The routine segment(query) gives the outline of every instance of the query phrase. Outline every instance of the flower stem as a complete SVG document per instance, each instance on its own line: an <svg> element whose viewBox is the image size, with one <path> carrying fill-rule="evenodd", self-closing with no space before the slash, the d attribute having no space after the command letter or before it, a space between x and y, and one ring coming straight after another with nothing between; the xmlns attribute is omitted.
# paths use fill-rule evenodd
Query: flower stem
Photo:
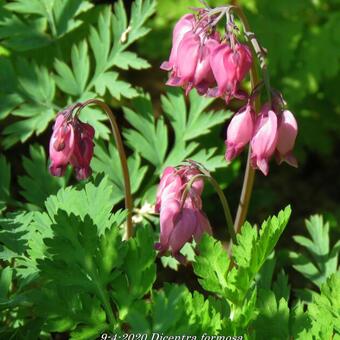
<svg viewBox="0 0 340 340"><path fill-rule="evenodd" d="M255 170L251 166L250 162L251 158L251 150L249 147L245 174L239 204L235 220L234 227L236 235L240 230L245 221L247 214L254 183L255 175ZM253 56L255 53L258 57L261 53L260 65L262 70L265 70L266 65L263 56L261 49L257 41L253 36L247 35L249 41L253 48ZM237 5L235 0L234 2L234 9L241 21L245 29L246 33L251 31L249 23L240 6ZM250 73L251 84L252 90L256 87L260 80L256 63L253 63L251 68ZM259 95L256 97L255 104L255 111L259 112L261 104Z"/></svg>
<svg viewBox="0 0 340 340"><path fill-rule="evenodd" d="M186 198L190 190L190 189L195 181L201 179L205 179L209 180L212 185L217 193L220 199L223 208L224 214L227 224L228 229L230 236L234 243L237 243L236 239L236 235L234 231L232 216L230 210L228 202L223 192L218 183L212 176L203 174L198 174L191 178L186 187L185 191L184 191L181 199L182 205L183 205Z"/></svg>
<svg viewBox="0 0 340 340"><path fill-rule="evenodd" d="M107 115L110 121L111 126L113 134L119 155L122 169L124 183L125 199L125 207L128 211L126 225L126 238L129 239L132 235L133 231L132 224L132 217L133 203L131 191L129 171L128 169L127 160L124 147L118 126L115 117L113 113L107 104L99 100L95 99L90 99L81 104L79 110L83 108L88 105L95 104L99 106Z"/></svg>

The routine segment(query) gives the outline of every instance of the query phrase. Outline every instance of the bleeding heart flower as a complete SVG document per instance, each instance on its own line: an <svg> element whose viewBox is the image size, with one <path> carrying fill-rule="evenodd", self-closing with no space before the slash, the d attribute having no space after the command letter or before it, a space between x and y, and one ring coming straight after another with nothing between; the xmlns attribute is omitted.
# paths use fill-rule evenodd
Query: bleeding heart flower
<svg viewBox="0 0 340 340"><path fill-rule="evenodd" d="M170 250L174 256L178 257L180 249L184 246L185 243L190 241L194 238L197 242L204 232L212 233L210 224L207 218L201 210L202 206L201 196L204 184L203 180L198 180L194 182L184 202L180 202L187 184L193 176L200 174L199 170L190 166L183 166L177 169L169 167L164 170L158 189L157 195L156 208L155 210L160 212L160 241L155 247L162 253Z"/></svg>
<svg viewBox="0 0 340 340"><path fill-rule="evenodd" d="M268 111L268 107L264 106L256 122L254 134L251 141L251 164L253 168L257 168L261 170L264 175L268 175L269 169L269 159L273 154L276 148L278 138L277 125L277 117L275 113L271 110Z"/></svg>
<svg viewBox="0 0 340 340"><path fill-rule="evenodd" d="M225 142L227 148L226 152L225 157L228 162L232 161L234 158L238 156L245 146L250 141L253 134L254 126L254 121L255 114L250 103L246 107L246 108L235 114L228 126L227 133L227 138Z"/></svg>
<svg viewBox="0 0 340 340"><path fill-rule="evenodd" d="M67 118L63 114L59 114L56 120L53 128L53 132L50 141L49 146L49 150L50 158L51 162L49 168L50 173L54 176L63 176L70 159L73 153L74 147L74 130L72 124L67 123Z"/></svg>
<svg viewBox="0 0 340 340"><path fill-rule="evenodd" d="M279 121L278 134L278 139L276 149L276 156L278 160L279 164L280 164L284 161L293 167L297 167L298 165L297 161L292 152L294 146L298 131L298 127L297 122L293 114L289 111L285 109L282 114Z"/></svg>
<svg viewBox="0 0 340 340"><path fill-rule="evenodd" d="M239 84L250 70L252 63L252 54L249 48L245 44L236 43L235 47L233 48L229 45L225 43L221 43L212 50L210 58L210 64L217 83L217 88L209 91L208 94L215 97L224 97L228 103L233 96L237 95L237 93Z"/></svg>
<svg viewBox="0 0 340 340"><path fill-rule="evenodd" d="M91 175L90 162L93 156L93 151L94 145L93 141L94 135L94 130L92 126L82 122L76 117L72 117L72 110L77 106L73 106L60 113L57 118L53 128L53 133L50 140L49 149L49 154L51 162L49 168L50 173L54 176L62 176L65 172L67 165L70 164L75 168L77 180L85 179Z"/></svg>
<svg viewBox="0 0 340 340"><path fill-rule="evenodd" d="M192 31L195 23L195 18L193 14L187 14L181 17L181 18L176 24L173 31L172 46L171 52L170 54L169 61L167 61L163 62L160 68L164 70L169 71L173 68L177 59L177 53L179 45L181 42L186 32Z"/></svg>

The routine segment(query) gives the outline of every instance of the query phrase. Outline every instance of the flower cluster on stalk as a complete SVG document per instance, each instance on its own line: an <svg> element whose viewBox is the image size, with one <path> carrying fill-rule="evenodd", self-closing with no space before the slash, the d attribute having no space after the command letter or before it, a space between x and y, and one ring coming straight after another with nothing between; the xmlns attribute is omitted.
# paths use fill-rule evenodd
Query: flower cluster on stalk
<svg viewBox="0 0 340 340"><path fill-rule="evenodd" d="M162 63L161 69L169 71L169 78L166 84L172 86L179 86L185 89L187 95L194 87L200 95L224 98L227 103L234 98L246 101L246 105L241 108L233 117L227 129L225 158L228 163L239 155L249 142L251 154L251 165L254 169L258 169L266 176L269 171L269 160L274 154L279 164L284 161L293 166L297 167L297 162L292 152L298 130L296 119L290 111L284 109L284 101L278 93L270 88L269 82L264 82L268 92L274 94L275 98L264 105L259 113L254 110L254 100L258 93L248 95L238 87L249 72L254 62L250 48L245 44L240 43L236 36L238 30L231 13L233 6L213 9L207 8L196 9L196 14L185 14L175 25L172 38L172 47L169 60ZM217 23L225 15L227 19L224 36L216 30ZM254 47L256 54L263 54L264 49L259 45L254 35L250 42L256 41ZM259 65L264 68L262 59ZM256 84L259 88L262 84Z"/></svg>
<svg viewBox="0 0 340 340"><path fill-rule="evenodd" d="M201 196L204 186L204 182L201 178L194 181L190 187L187 195L183 195L193 177L201 174L200 170L193 165L185 165L177 168L167 167L163 172L157 193L155 211L160 214L160 242L156 244L156 248L162 254L169 250L171 251L172 255L182 261L182 257L179 252L185 243L194 239L197 243L204 232L211 234L212 233L210 224L202 209L202 203Z"/></svg>
<svg viewBox="0 0 340 340"><path fill-rule="evenodd" d="M53 127L53 132L50 141L49 150L50 162L49 171L54 176L63 176L69 163L74 169L78 180L86 179L92 173L90 165L93 154L94 145L93 140L95 132L93 127L86 123L81 122L77 116L73 114L74 109L79 105L73 105L58 113L55 123Z"/></svg>

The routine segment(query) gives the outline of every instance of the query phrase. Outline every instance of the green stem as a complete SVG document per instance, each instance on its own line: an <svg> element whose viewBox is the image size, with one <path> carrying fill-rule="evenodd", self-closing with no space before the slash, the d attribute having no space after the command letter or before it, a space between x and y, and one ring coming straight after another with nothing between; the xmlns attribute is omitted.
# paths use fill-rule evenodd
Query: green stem
<svg viewBox="0 0 340 340"><path fill-rule="evenodd" d="M116 324L116 320L113 313L110 303L109 298L106 293L99 284L96 283L97 290L99 295L101 299L106 313L109 321L110 322L110 326L113 330Z"/></svg>
<svg viewBox="0 0 340 340"><path fill-rule="evenodd" d="M132 235L133 232L132 221L133 201L131 191L130 179L126 156L124 147L120 133L119 128L114 115L108 105L101 101L96 99L91 99L84 102L79 109L78 112L83 108L88 105L95 104L99 106L107 115L109 119L120 159L122 170L124 183L125 199L125 207L128 211L126 225L126 238L129 239Z"/></svg>
<svg viewBox="0 0 340 340"><path fill-rule="evenodd" d="M251 156L251 150L249 146L246 168L240 199L234 226L236 235L240 230L245 221L247 214L249 206L250 200L252 194L255 176L255 170L251 166L250 162ZM237 13L243 25L246 32L250 32L250 26L246 17L240 7L236 5L236 1L234 1L235 6L234 9ZM255 63L253 63L250 73L251 85L253 90L259 82L259 76L257 67ZM263 57L261 49L255 37L247 36L253 48L253 55L261 53L261 58ZM257 96L255 103L255 111L259 112L261 104L259 95ZM260 58L261 68L264 73L266 69L265 60ZM266 87L269 85L269 80L265 78Z"/></svg>
<svg viewBox="0 0 340 340"><path fill-rule="evenodd" d="M206 175L202 174L198 174L191 178L187 185L185 190L183 193L181 201L183 205L186 198L194 182L200 179L207 179L211 183L218 195L220 199L223 208L224 214L227 224L228 229L230 236L234 243L237 243L236 239L236 235L234 231L232 216L230 210L228 202L223 192L218 183L213 177Z"/></svg>

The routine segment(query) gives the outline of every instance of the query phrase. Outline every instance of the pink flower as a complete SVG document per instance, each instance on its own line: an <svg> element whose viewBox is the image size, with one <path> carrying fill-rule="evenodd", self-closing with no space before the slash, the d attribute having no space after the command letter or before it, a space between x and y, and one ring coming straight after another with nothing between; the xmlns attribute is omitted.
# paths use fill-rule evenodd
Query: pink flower
<svg viewBox="0 0 340 340"><path fill-rule="evenodd" d="M175 216L174 220L174 224L173 229L169 236L168 245L173 255L178 254L181 249L185 244L185 243L190 242L194 238L196 242L199 242L204 232L211 234L212 232L210 224L208 220L202 212L198 209L192 208L188 208L184 207L180 213Z"/></svg>
<svg viewBox="0 0 340 340"><path fill-rule="evenodd" d="M93 141L94 135L94 128L88 124L83 123L76 117L72 117L72 112L73 108L67 109L58 115L53 128L53 133L50 140L49 149L49 154L51 162L49 168L50 173L54 176L62 176L64 173L68 164L70 164L75 168L77 180L85 179L91 175L90 162L92 158L94 145Z"/></svg>
<svg viewBox="0 0 340 340"><path fill-rule="evenodd" d="M72 125L67 123L67 120L63 114L59 114L56 120L53 128L53 132L50 140L49 147L49 151L51 162L49 168L50 173L54 176L62 176L65 172L66 168L74 149L74 130Z"/></svg>
<svg viewBox="0 0 340 340"><path fill-rule="evenodd" d="M157 196L156 206L155 210L160 212L160 241L155 247L162 253L170 250L174 256L178 257L180 249L184 246L185 243L190 241L194 238L198 242L204 232L212 233L211 227L207 218L201 210L202 206L202 202L200 197L202 193L204 184L202 179L194 182L189 193L182 206L181 198L188 182L195 175L200 174L199 170L190 166L183 166L178 169L169 167L164 170L158 189Z"/></svg>
<svg viewBox="0 0 340 340"><path fill-rule="evenodd" d="M92 173L92 171L90 167L90 163L93 156L93 152L94 146L93 140L95 132L92 126L88 124L80 122L79 119L76 125L75 138L75 145L73 154L70 160L70 164L74 167L76 174L76 179L81 180L88 178Z"/></svg>
<svg viewBox="0 0 340 340"><path fill-rule="evenodd" d="M280 165L284 161L293 167L297 167L298 165L297 161L292 152L294 146L298 131L298 127L297 122L293 114L289 111L285 110L282 114L279 121L278 134L278 140L276 148L276 155Z"/></svg>
<svg viewBox="0 0 340 340"><path fill-rule="evenodd" d="M167 200L174 199L179 201L181 197L182 183L181 177L177 175L177 170L172 167L167 167L164 171L162 175L161 180L158 187L156 200L155 211L159 213L162 202L162 200Z"/></svg>
<svg viewBox="0 0 340 340"><path fill-rule="evenodd" d="M244 110L237 113L232 119L228 127L227 132L227 138L225 142L227 148L226 152L225 157L228 162L232 161L234 158L238 156L245 146L250 140L253 134L254 126L253 120L255 115L251 106L248 104Z"/></svg>
<svg viewBox="0 0 340 340"><path fill-rule="evenodd" d="M201 44L201 40L199 36L191 31L188 31L183 37L178 47L176 58L174 62L173 70L167 83L165 84L172 86L182 86L187 87L188 85L192 87L192 83L194 78L197 65L200 56Z"/></svg>
<svg viewBox="0 0 340 340"><path fill-rule="evenodd" d="M193 30L193 27L195 23L195 18L193 14L187 14L181 17L181 18L176 24L173 31L172 46L171 53L168 61L163 62L160 68L164 70L169 71L174 67L175 62L177 58L177 52L179 45L183 38L184 34L188 32Z"/></svg>
<svg viewBox="0 0 340 340"><path fill-rule="evenodd" d="M198 61L196 67L194 76L192 80L192 87L195 87L197 89L198 93L202 95L207 93L210 87L215 86L216 82L210 64L210 56L213 49L219 44L217 39L209 38L202 47L200 53ZM188 87L187 92L192 88Z"/></svg>
<svg viewBox="0 0 340 340"><path fill-rule="evenodd" d="M269 165L268 163L270 158L273 154L276 148L278 138L277 127L277 117L275 113L271 110L267 111L268 109L267 107L263 107L260 115L257 119L255 127L255 132L252 138L251 143L251 164L253 168L257 168L261 170L264 175L268 175L269 169Z"/></svg>
<svg viewBox="0 0 340 340"><path fill-rule="evenodd" d="M196 27L197 33L193 30L196 23L195 17L191 14L187 14L180 19L176 25L173 32L173 41L171 53L168 61L162 63L161 70L171 71L169 79L166 84L170 86L180 86L186 89L186 94L188 94L192 88L196 88L200 94L205 94L209 88L216 84L210 65L210 54L213 48L215 48L220 40L220 35L215 32L207 37L205 31L200 29L208 24L205 20L199 23L199 27Z"/></svg>
<svg viewBox="0 0 340 340"><path fill-rule="evenodd" d="M233 50L227 43L223 43L215 47L211 53L210 64L217 83L217 89L212 90L207 94L217 97L221 96L226 98L227 103L237 92L239 84L250 70L252 63L252 54L247 45L237 43Z"/></svg>

